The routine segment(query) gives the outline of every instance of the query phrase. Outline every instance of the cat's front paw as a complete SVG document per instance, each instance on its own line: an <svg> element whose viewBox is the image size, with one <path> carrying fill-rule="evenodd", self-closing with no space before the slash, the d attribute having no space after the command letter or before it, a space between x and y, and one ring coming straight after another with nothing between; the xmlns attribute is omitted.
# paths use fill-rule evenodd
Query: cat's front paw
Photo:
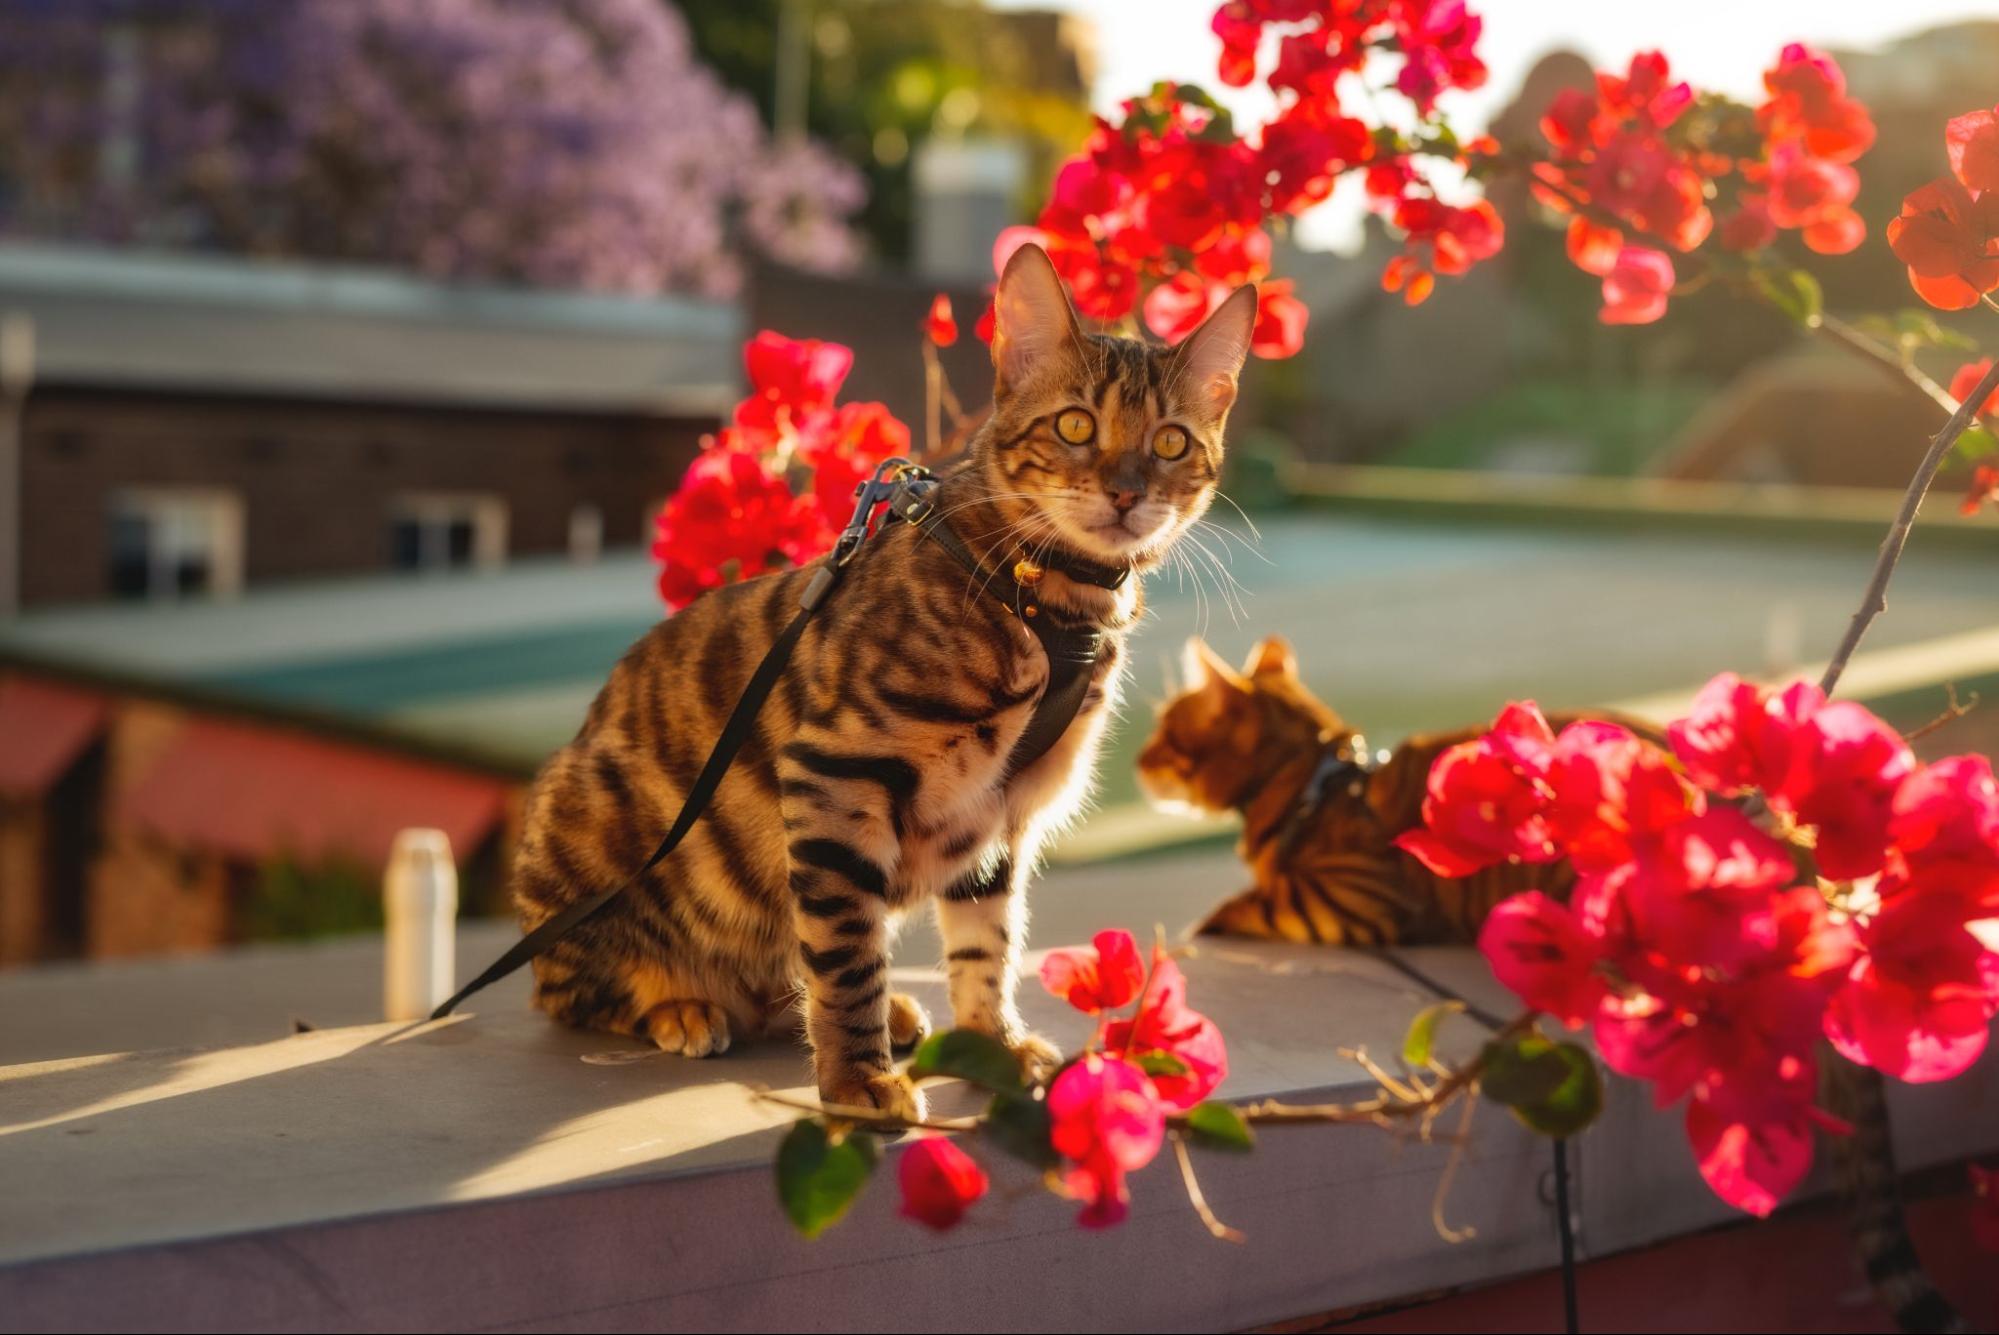
<svg viewBox="0 0 1999 1335"><path fill-rule="evenodd" d="M1004 1041L1020 1065L1023 1079L1030 1085L1038 1084L1052 1076L1062 1063L1063 1055L1055 1045L1038 1035L1030 1032L1023 1032Z"/></svg>
<svg viewBox="0 0 1999 1335"><path fill-rule="evenodd" d="M830 1106L874 1110L887 1116L909 1122L920 1121L924 1115L925 1102L921 1091L901 1072L892 1071L848 1080L838 1080L820 1085L821 1102Z"/></svg>

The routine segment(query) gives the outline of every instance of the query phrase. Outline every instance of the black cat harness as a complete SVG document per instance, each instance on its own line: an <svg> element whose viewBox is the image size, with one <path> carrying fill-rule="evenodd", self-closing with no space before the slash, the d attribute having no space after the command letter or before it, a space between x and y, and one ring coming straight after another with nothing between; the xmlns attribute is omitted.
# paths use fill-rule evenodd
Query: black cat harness
<svg viewBox="0 0 1999 1335"><path fill-rule="evenodd" d="M1038 591L1048 569L1101 589L1118 590L1130 577L1130 567L1105 566L1066 555L1040 563L1023 558L1004 569L990 569L948 524L934 503L939 482L930 471L898 457L885 462L856 491L856 509L828 557L817 567L799 600L799 610L752 674L672 824L645 862L623 881L581 897L539 925L433 1012L431 1019L444 1018L469 997L542 954L645 877L677 847L705 811L733 761L750 736L759 713L783 673L812 616L836 588L864 541L890 523L907 523L951 555L980 588L999 598L1041 644L1050 662L1049 679L1022 734L1007 757L1005 777L1021 773L1051 750L1080 712L1104 648L1104 635L1096 629L1059 626L1044 611Z"/></svg>

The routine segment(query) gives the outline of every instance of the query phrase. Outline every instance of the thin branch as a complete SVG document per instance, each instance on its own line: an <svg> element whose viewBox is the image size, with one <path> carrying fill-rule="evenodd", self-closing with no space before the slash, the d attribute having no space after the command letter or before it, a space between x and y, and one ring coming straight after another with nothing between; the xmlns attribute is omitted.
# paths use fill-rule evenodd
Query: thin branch
<svg viewBox="0 0 1999 1335"><path fill-rule="evenodd" d="M1212 1236L1220 1240L1236 1243L1245 1241L1245 1234L1222 1222L1210 1208L1199 1185L1184 1135L1176 1130L1170 1138L1179 1164L1184 1185L1191 1205Z"/></svg>
<svg viewBox="0 0 1999 1335"><path fill-rule="evenodd" d="M1955 409L1935 438L1906 490L1896 516L1882 544L1869 584L1840 644L1819 681L1820 690L1830 696L1871 623L1886 606L1886 591L1917 515L1939 468L1975 417L1975 406L1984 403L1999 387L1999 359L1995 361L1976 386Z"/></svg>
<svg viewBox="0 0 1999 1335"><path fill-rule="evenodd" d="M1439 1236L1449 1243L1460 1243L1476 1236L1476 1228L1469 1225L1462 1229L1453 1229L1446 1223L1444 1210L1452 1184L1468 1150L1470 1125L1479 1102L1474 1099L1466 1099L1453 1144L1437 1186L1432 1205L1432 1223Z"/></svg>
<svg viewBox="0 0 1999 1335"><path fill-rule="evenodd" d="M1905 740L1912 742L1928 735L1969 714L1981 702L1977 692L1971 692L1968 701L1960 702L1955 682L1945 682L1948 703L1945 710L1926 724L1904 735Z"/></svg>
<svg viewBox="0 0 1999 1335"><path fill-rule="evenodd" d="M816 1099L800 1098L757 1086L749 1086L751 1096L759 1101L800 1111L822 1115L830 1119L852 1122L881 1130L924 1129L942 1131L975 1131L982 1122L979 1117L909 1119L876 1108L826 1103Z"/></svg>
<svg viewBox="0 0 1999 1335"><path fill-rule="evenodd" d="M1861 332L1858 328L1832 314L1822 313L1815 328L1817 332L1871 363L1895 380L1927 398L1947 414L1953 413L1959 405L1944 388L1891 348Z"/></svg>

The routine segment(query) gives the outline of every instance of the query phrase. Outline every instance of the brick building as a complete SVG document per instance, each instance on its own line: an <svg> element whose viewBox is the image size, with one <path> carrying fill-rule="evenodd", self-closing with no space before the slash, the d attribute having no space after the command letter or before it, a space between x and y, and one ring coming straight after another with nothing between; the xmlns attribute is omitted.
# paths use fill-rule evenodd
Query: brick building
<svg viewBox="0 0 1999 1335"><path fill-rule="evenodd" d="M353 268L103 251L63 246L0 247L0 317L33 331L34 363L15 468L0 467L0 488L17 487L21 529L0 539L18 545L20 605L231 594L261 581L403 569L496 565L509 557L638 544L650 514L736 391L740 334L735 309L718 303L438 285L402 275Z"/></svg>

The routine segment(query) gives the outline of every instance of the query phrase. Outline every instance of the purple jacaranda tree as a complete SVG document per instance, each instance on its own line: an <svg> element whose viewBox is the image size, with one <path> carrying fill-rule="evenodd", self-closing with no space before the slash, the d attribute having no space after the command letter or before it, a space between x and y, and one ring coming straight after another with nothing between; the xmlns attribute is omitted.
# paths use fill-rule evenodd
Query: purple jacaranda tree
<svg viewBox="0 0 1999 1335"><path fill-rule="evenodd" d="M773 144L753 107L698 62L679 12L659 0L0 0L0 232L388 262L446 277L479 277L626 292L735 293L754 254L816 270L854 263L859 243L846 221L863 200L860 175L813 143Z"/></svg>

